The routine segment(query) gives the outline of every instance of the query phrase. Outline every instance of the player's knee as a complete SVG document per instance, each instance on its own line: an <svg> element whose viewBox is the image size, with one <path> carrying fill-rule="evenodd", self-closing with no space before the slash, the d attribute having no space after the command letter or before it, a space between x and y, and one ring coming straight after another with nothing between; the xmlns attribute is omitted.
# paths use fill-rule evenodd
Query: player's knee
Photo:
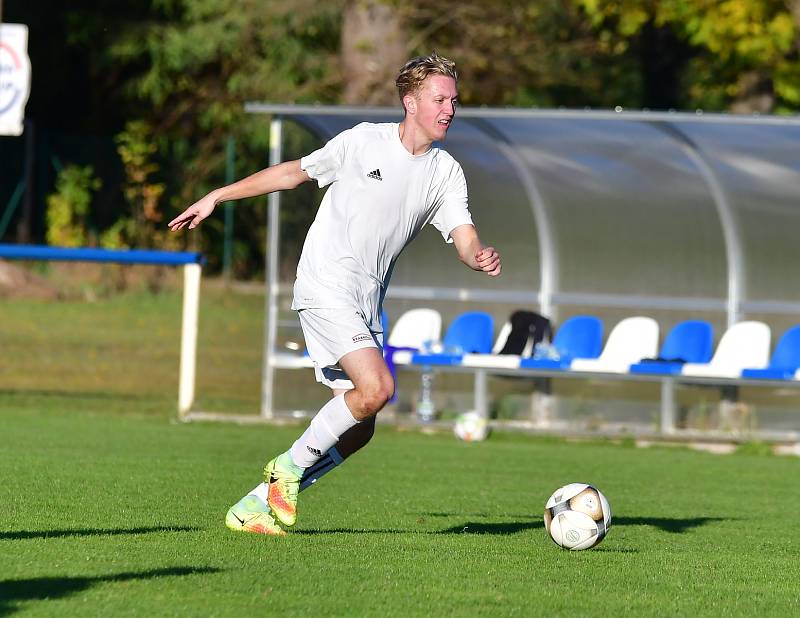
<svg viewBox="0 0 800 618"><path fill-rule="evenodd" d="M385 406L394 396L396 387L394 379L390 373L387 373L384 377L382 381L382 389L381 396L383 400L381 407Z"/></svg>
<svg viewBox="0 0 800 618"><path fill-rule="evenodd" d="M394 390L388 388L378 387L368 393L365 402L365 406L371 414L375 414L385 406L391 398Z"/></svg>
<svg viewBox="0 0 800 618"><path fill-rule="evenodd" d="M363 389L362 396L363 406L368 414L373 415L382 409L394 394L394 381L390 374L372 382Z"/></svg>

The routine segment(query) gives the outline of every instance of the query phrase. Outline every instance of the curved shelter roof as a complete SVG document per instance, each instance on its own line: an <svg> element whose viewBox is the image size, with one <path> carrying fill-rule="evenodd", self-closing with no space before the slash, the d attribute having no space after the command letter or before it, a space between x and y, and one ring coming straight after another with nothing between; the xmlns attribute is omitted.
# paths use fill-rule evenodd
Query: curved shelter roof
<svg viewBox="0 0 800 618"><path fill-rule="evenodd" d="M482 238L498 247L504 259L504 272L499 281L477 276L442 258L441 236L421 233L399 261L393 276L391 294L408 298L499 300L539 307L545 314L556 316L560 307L621 307L632 311L669 310L722 313L729 324L749 314L800 314L800 120L794 118L652 113L461 109L444 146L463 166L470 190L470 207ZM294 119L325 140L362 121L399 121L398 110L383 108L353 108L248 104L247 111Z"/></svg>

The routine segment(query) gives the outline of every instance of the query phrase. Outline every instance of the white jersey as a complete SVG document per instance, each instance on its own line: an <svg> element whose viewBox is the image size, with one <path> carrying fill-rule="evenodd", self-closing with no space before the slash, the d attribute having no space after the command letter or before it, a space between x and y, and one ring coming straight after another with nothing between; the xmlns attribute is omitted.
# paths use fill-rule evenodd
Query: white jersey
<svg viewBox="0 0 800 618"><path fill-rule="evenodd" d="M301 159L301 168L322 187L331 185L322 201L315 219L307 234L299 264L292 309L351 307L362 314L368 328L381 332L380 309L395 261L401 252L426 224L432 223L449 243L451 231L460 225L473 223L468 208L466 183L462 169L456 160L445 151L435 147L415 157L401 144L398 123L363 123L336 136L323 147Z"/></svg>

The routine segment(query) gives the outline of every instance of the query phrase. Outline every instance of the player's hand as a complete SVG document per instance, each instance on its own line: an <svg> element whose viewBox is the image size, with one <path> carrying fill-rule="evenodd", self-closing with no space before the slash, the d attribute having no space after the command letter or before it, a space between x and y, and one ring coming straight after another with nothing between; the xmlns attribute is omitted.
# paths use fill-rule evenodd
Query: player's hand
<svg viewBox="0 0 800 618"><path fill-rule="evenodd" d="M480 270L491 276L499 276L501 272L502 268L500 257L499 255L493 247L486 247L477 253L475 257Z"/></svg>
<svg viewBox="0 0 800 618"><path fill-rule="evenodd" d="M185 210L185 211L169 222L168 226L171 231L177 231L186 227L193 229L212 213L217 204L215 197L211 194L208 194Z"/></svg>

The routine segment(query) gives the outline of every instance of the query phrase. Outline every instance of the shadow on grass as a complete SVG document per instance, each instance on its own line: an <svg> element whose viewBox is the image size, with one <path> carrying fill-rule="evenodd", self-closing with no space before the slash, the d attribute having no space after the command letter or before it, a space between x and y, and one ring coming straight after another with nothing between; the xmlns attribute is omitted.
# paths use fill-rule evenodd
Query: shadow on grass
<svg viewBox="0 0 800 618"><path fill-rule="evenodd" d="M289 533L291 536L302 535L312 536L317 535L342 534L408 534L413 532L412 530L394 529L378 529L380 528L368 529L340 528L330 528L328 529L315 529L293 530Z"/></svg>
<svg viewBox="0 0 800 618"><path fill-rule="evenodd" d="M543 521L539 520L534 521L493 523L482 523L468 522L463 525L454 526L437 532L439 534L476 534L507 535L545 527Z"/></svg>
<svg viewBox="0 0 800 618"><path fill-rule="evenodd" d="M154 398L132 393L121 393L105 391L67 391L52 389L40 389L18 390L4 389L0 388L0 398L16 399L35 398L78 400L84 399L88 400L107 401L121 400L136 401L143 399Z"/></svg>
<svg viewBox="0 0 800 618"><path fill-rule="evenodd" d="M103 529L73 529L30 531L0 531L0 540L11 540L68 537L129 535L146 534L161 532L192 532L200 530L200 528L194 527L185 527L159 526L157 527L119 528Z"/></svg>
<svg viewBox="0 0 800 618"><path fill-rule="evenodd" d="M88 589L97 584L108 582L123 582L127 581L200 574L217 573L222 569L211 567L173 567L137 572L126 572L110 575L91 577L44 577L21 579L0 580L0 616L11 614L21 608L13 606L20 602L63 598Z"/></svg>
<svg viewBox="0 0 800 618"><path fill-rule="evenodd" d="M496 535L513 534L531 529L543 528L543 521L529 521L527 522L485 523L476 523L470 522L442 530L384 529L386 528L364 529L341 528L297 530L291 532L292 535L320 535L341 533L346 534L409 534L414 533L437 534L461 534L465 533L476 534L492 534Z"/></svg>
<svg viewBox="0 0 800 618"><path fill-rule="evenodd" d="M489 512L480 512L466 513L462 512L458 513L452 512L425 512L418 515L424 518L428 517L435 518L446 518L450 517L461 518L465 517L474 518L487 518L491 516ZM530 516L531 515L519 514L512 514L506 513L504 517L513 518L518 518L522 519Z"/></svg>
<svg viewBox="0 0 800 618"><path fill-rule="evenodd" d="M666 532L675 533L682 533L688 530L719 521L725 521L725 518L711 517L677 518L642 517L613 517L611 528L622 526L644 525L656 527ZM461 526L454 526L439 532L444 534L453 533L492 534L500 535L505 534L513 534L527 530L545 527L542 519L532 521L504 523L479 523L469 522Z"/></svg>
<svg viewBox="0 0 800 618"><path fill-rule="evenodd" d="M656 527L666 532L675 533L682 533L690 529L695 528L711 523L720 521L724 521L728 518L710 517L677 518L641 517L614 517L612 520L612 528L616 526L643 525Z"/></svg>
<svg viewBox="0 0 800 618"><path fill-rule="evenodd" d="M497 523L478 523L471 521L441 530L425 531L430 534L471 534L494 535L509 535L535 529L542 529L544 525L542 518L533 520ZM680 518L639 517L614 517L611 527L644 525L656 527L666 532L675 533L683 533L690 529L719 521L725 521L727 518L709 517ZM405 534L420 531L399 529L360 529L336 528L328 529L295 530L291 534L302 535L319 535L340 533L351 534ZM425 513L426 516L450 516L454 514Z"/></svg>

